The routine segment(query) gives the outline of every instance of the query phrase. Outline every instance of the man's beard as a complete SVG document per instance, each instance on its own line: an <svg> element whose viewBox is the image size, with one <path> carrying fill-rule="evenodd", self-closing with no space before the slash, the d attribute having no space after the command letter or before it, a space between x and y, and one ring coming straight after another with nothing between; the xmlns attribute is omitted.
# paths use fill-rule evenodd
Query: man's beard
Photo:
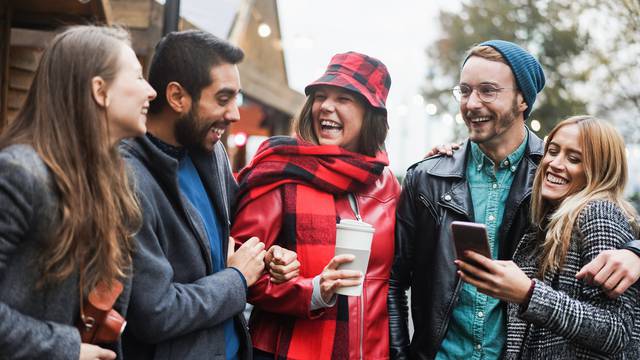
<svg viewBox="0 0 640 360"><path fill-rule="evenodd" d="M208 152L203 142L213 123L213 122L204 121L198 118L194 108L192 107L188 113L180 118L178 120L175 125L175 135L177 142L186 148L189 149Z"/></svg>
<svg viewBox="0 0 640 360"><path fill-rule="evenodd" d="M517 97L514 97L511 108L506 112L497 115L496 128L501 130L506 131L516 119L518 114L518 108Z"/></svg>
<svg viewBox="0 0 640 360"><path fill-rule="evenodd" d="M494 119L490 120L494 122L493 133L488 136L488 137L480 139L474 139L473 141L477 143L482 143L493 140L497 136L503 133L509 129L517 118L519 114L518 105L518 100L515 96L512 102L511 108L504 112L500 113L493 113L489 115ZM467 117L472 117L486 115L481 112L467 111Z"/></svg>

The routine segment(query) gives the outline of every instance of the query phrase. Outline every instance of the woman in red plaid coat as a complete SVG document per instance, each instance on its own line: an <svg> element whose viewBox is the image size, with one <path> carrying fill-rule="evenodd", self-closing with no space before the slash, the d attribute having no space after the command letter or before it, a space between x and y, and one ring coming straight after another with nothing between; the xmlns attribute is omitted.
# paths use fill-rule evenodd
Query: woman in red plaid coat
<svg viewBox="0 0 640 360"><path fill-rule="evenodd" d="M391 81L385 65L376 59L359 53L351 52L334 56L323 76L305 88L307 101L294 125L297 137L274 137L263 143L252 161L239 175L240 188L237 213L231 233L240 242L257 235L267 246L278 245L297 252L300 275L281 284L267 273L250 288L248 301L255 306L249 324L256 359L387 359L389 346L387 299L389 273L394 252L394 228L396 203L400 192L399 184L389 168L384 145L388 127L385 103ZM345 270L337 270L338 265L354 260L351 255L334 256L337 224L341 219L358 219L372 225L375 230L366 274ZM360 297L337 295L336 290L342 287L356 285L363 282L363 291ZM279 266L276 258L271 263L272 268Z"/></svg>

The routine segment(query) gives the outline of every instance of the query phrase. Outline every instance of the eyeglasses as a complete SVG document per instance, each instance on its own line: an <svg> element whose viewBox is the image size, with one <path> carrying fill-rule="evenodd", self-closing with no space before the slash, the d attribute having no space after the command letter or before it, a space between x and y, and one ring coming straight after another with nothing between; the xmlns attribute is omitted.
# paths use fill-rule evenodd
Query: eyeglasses
<svg viewBox="0 0 640 360"><path fill-rule="evenodd" d="M499 93L503 90L516 90L516 88L504 87L497 87L493 85L489 84L481 84L475 87L463 84L455 87L452 90L453 95L456 100L461 103L466 103L471 95L474 89L476 90L479 100L484 103L490 103L496 100Z"/></svg>

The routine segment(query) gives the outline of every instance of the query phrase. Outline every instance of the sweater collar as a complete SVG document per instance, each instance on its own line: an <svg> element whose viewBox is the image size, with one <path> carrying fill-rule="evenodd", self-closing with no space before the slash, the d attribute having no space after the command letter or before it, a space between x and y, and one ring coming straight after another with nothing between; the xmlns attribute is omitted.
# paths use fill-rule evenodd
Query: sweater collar
<svg viewBox="0 0 640 360"><path fill-rule="evenodd" d="M147 132L146 135L151 142L159 148L162 152L171 157L179 161L186 156L187 152L186 148L179 146L175 146L167 143L158 138L151 134L152 133Z"/></svg>

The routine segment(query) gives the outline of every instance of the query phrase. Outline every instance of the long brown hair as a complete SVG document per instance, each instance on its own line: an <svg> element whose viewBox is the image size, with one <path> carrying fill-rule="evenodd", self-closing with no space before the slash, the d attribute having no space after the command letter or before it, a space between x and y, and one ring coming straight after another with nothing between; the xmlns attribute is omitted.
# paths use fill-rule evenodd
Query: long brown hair
<svg viewBox="0 0 640 360"><path fill-rule="evenodd" d="M359 148L356 152L369 156L375 156L378 151L384 150L384 142L386 138L388 130L388 125L387 116L385 112L377 110L373 107L359 94L355 92L350 92L360 101L365 105L365 112L363 122L358 141ZM299 138L314 144L319 144L318 138L313 126L312 109L314 101L315 91L309 94L298 116L294 121L292 125L292 129Z"/></svg>
<svg viewBox="0 0 640 360"><path fill-rule="evenodd" d="M123 163L116 146L110 143L109 127L104 108L98 105L92 95L91 80L100 75L108 85L114 78L119 68L118 60L122 46L130 44L128 34L122 29L90 26L79 26L70 28L55 37L44 53L22 109L0 137L0 149L18 143L31 145L43 160L52 174L59 201L58 221L39 259L43 273L40 286L61 281L78 271L83 278L85 289L92 290L99 281L111 282L128 274L131 266L132 236L140 224L141 218L138 204L130 188Z"/></svg>
<svg viewBox="0 0 640 360"><path fill-rule="evenodd" d="M601 199L611 201L621 208L627 216L637 236L638 228L635 218L637 214L633 207L624 198L624 190L628 179L626 151L623 139L611 124L590 116L575 116L559 122L549 134L545 147L545 155L550 143L559 129L564 126L574 124L579 127L579 140L582 147L582 158L586 181L585 187L563 199L559 205L555 206L541 197L541 188L544 180L546 167L542 165L538 167L533 185L531 210L532 222L540 227L545 234L542 249L541 275L550 270L556 270L562 266L569 247L573 228L580 212L590 201Z"/></svg>

